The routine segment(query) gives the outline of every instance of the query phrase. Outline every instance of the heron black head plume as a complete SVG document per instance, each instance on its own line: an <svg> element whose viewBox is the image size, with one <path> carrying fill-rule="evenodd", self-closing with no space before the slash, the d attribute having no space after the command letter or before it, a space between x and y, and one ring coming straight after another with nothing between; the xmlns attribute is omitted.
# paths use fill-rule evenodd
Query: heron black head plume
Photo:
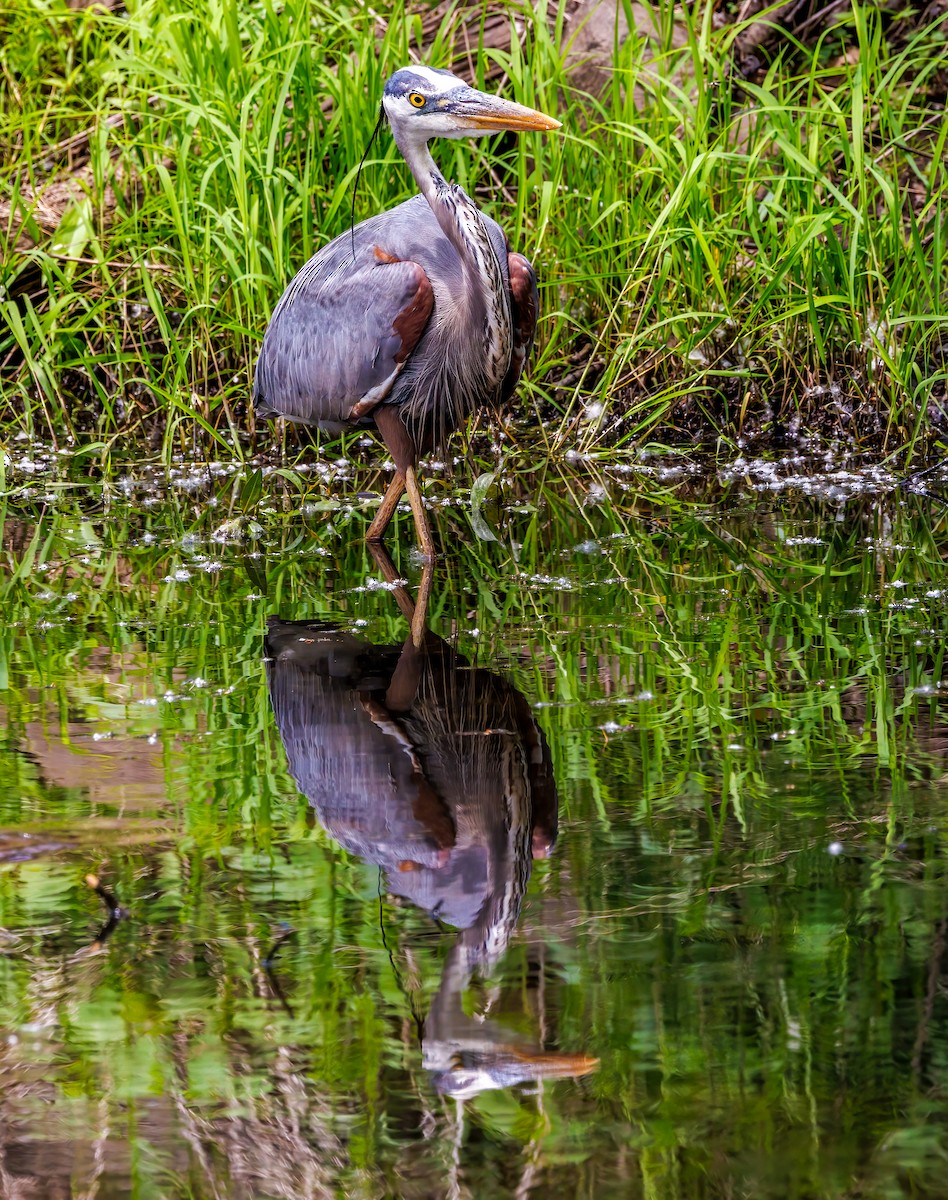
<svg viewBox="0 0 948 1200"><path fill-rule="evenodd" d="M359 163L353 189L350 216L350 226L351 244L353 263L355 259L355 248L354 233L356 200L359 183L364 163L377 137L385 119L384 107L380 105L379 116Z"/></svg>

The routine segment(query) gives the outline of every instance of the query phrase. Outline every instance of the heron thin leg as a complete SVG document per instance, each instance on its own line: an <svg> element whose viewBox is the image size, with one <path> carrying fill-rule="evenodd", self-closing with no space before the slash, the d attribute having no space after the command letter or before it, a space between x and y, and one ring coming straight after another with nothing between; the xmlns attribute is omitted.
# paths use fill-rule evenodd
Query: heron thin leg
<svg viewBox="0 0 948 1200"><path fill-rule="evenodd" d="M415 648L421 649L427 630L427 611L432 588L434 571L432 558L430 555L423 566L415 606L415 610L411 620L411 638Z"/></svg>
<svg viewBox="0 0 948 1200"><path fill-rule="evenodd" d="M405 478L401 471L396 471L377 512L366 534L366 540L371 543L381 542L385 531L405 490Z"/></svg>
<svg viewBox="0 0 948 1200"><path fill-rule="evenodd" d="M427 610L433 586L434 567L430 558L423 565L416 601L413 601L404 581L400 579L390 556L384 546L370 543L369 548L387 583L394 585L392 591L400 610L411 626L411 643L416 650L421 648L427 631ZM398 676L401 667L395 669Z"/></svg>
<svg viewBox="0 0 948 1200"><path fill-rule="evenodd" d="M421 551L426 558L432 561L435 557L435 548L427 517L425 512L414 466L409 466L405 473L405 486L411 507Z"/></svg>
<svg viewBox="0 0 948 1200"><path fill-rule="evenodd" d="M415 610L415 603L407 589L405 582L399 575L389 554L384 545L380 543L370 541L368 547L371 554L379 568L386 583L392 585L392 593L403 616L410 624L414 618Z"/></svg>
<svg viewBox="0 0 948 1200"><path fill-rule="evenodd" d="M374 412L376 426L393 458L397 471L401 473L411 506L421 552L428 560L435 557L434 545L428 521L425 512L417 479L416 468L418 448L397 407L381 404ZM379 521L381 512L372 525L379 537L384 527ZM391 488L383 501L383 510L388 507Z"/></svg>

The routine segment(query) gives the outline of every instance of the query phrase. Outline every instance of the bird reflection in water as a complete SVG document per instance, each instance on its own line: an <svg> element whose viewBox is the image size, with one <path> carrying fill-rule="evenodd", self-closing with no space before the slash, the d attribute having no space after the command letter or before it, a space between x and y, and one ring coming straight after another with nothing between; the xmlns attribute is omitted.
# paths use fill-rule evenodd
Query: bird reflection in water
<svg viewBox="0 0 948 1200"><path fill-rule="evenodd" d="M388 890L459 930L422 1032L423 1061L439 1090L460 1098L524 1082L588 1074L599 1064L591 1057L545 1051L480 1015L464 1015L462 995L475 976L489 976L503 957L518 920L533 860L551 854L557 836L557 798L547 745L524 696L497 674L472 666L426 626L421 644L377 645L319 622L271 620L266 640L268 690L291 773L327 831L343 847L384 871ZM376 555L403 613L411 624L416 608L383 550ZM418 602L428 604L431 565L424 571Z"/></svg>

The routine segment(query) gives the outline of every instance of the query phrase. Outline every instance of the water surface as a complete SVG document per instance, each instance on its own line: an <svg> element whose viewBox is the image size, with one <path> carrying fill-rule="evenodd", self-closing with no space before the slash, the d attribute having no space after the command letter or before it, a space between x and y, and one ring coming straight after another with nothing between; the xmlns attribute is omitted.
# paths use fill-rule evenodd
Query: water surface
<svg viewBox="0 0 948 1200"><path fill-rule="evenodd" d="M944 1196L948 1173L948 879L948 579L944 509L891 487L885 473L814 462L733 462L709 482L675 460L535 473L530 463L502 466L469 497L436 470L427 484L444 556L435 573L423 654L406 649L407 612L421 580L405 516L398 523L393 584L359 540L372 508L356 494L380 486L327 459L306 480L223 464L178 463L171 473L137 466L107 484L67 457L25 444L7 459L0 654L0 1194L123 1197L445 1196L724 1197ZM108 897L125 911L109 922Z"/></svg>

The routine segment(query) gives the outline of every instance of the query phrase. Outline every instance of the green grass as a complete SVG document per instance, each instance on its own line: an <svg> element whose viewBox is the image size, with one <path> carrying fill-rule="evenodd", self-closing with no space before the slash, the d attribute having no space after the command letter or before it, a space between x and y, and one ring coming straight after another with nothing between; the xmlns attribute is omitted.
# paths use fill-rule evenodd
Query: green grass
<svg viewBox="0 0 948 1200"><path fill-rule="evenodd" d="M453 1138L458 1109L435 1095L421 1064L414 1013L429 1014L454 935L406 905L379 899L380 878L322 830L289 774L268 699L262 654L265 616L336 621L372 643L400 643L408 631L390 593L364 586L379 576L361 541L366 515L343 501L311 514L283 510L278 476L253 505L257 537L221 546L213 532L241 515L247 470L191 487L201 467L98 484L60 465L30 473L0 505L5 537L0 553L0 1028L5 1052L0 1124L41 1155L65 1126L77 1146L122 1139L109 1183L145 1197L235 1195L241 1170L259 1196L403 1194L442 1195L446 1160L458 1157L470 1195L514 1196L521 1164L530 1164L535 1194L700 1200L744 1194L775 1200L867 1196L940 1196L946 1141L946 1032L942 978L946 901L945 685L948 632L943 525L918 497L853 497L844 509L798 496L756 496L736 485L722 512L619 470L599 481L612 498L579 504L588 475L505 480L506 499L489 513L498 541L479 541L456 506L437 513L438 535L455 550L439 564L430 625L476 664L503 672L533 706L549 744L560 802L560 840L551 859L535 864L521 927L489 987L468 989L465 1003L516 1034L599 1056L600 1070L582 1081L485 1094L466 1104L463 1137ZM95 870L131 911L99 953L89 954L104 908L82 880ZM322 1192L274 1185L276 1167L326 1173ZM101 1160L69 1156L74 1192ZM195 1130L206 1153L187 1158ZM288 1148L280 1133L308 1132Z"/></svg>
<svg viewBox="0 0 948 1200"><path fill-rule="evenodd" d="M710 4L687 9L687 43L644 68L645 44L632 37L616 52L610 87L597 100L575 91L561 42L562 8L507 6L528 27L523 49L484 51L479 68L500 67L505 94L556 114L565 124L559 135L437 146L443 167L500 219L541 272L543 316L532 378L521 390L521 409L543 422L549 447L635 446L650 438L749 436L803 424L892 451L931 443L948 381L945 230L944 25L910 23L853 0L814 48L791 45L752 81L732 82L731 57L740 24L713 28ZM349 222L355 169L372 129L385 76L419 51L420 22L354 6L146 0L119 12L69 9L62 0L7 0L0 14L0 178L8 204L0 288L1 437L25 431L109 449L117 440L166 457L201 446L220 454L248 453L250 374L268 314L297 266ZM403 199L415 188L386 136L362 172L356 218ZM54 229L44 225L39 209L70 176L80 180ZM451 14L425 55L433 65L448 62L457 16ZM21 226L36 245L15 247Z"/></svg>

